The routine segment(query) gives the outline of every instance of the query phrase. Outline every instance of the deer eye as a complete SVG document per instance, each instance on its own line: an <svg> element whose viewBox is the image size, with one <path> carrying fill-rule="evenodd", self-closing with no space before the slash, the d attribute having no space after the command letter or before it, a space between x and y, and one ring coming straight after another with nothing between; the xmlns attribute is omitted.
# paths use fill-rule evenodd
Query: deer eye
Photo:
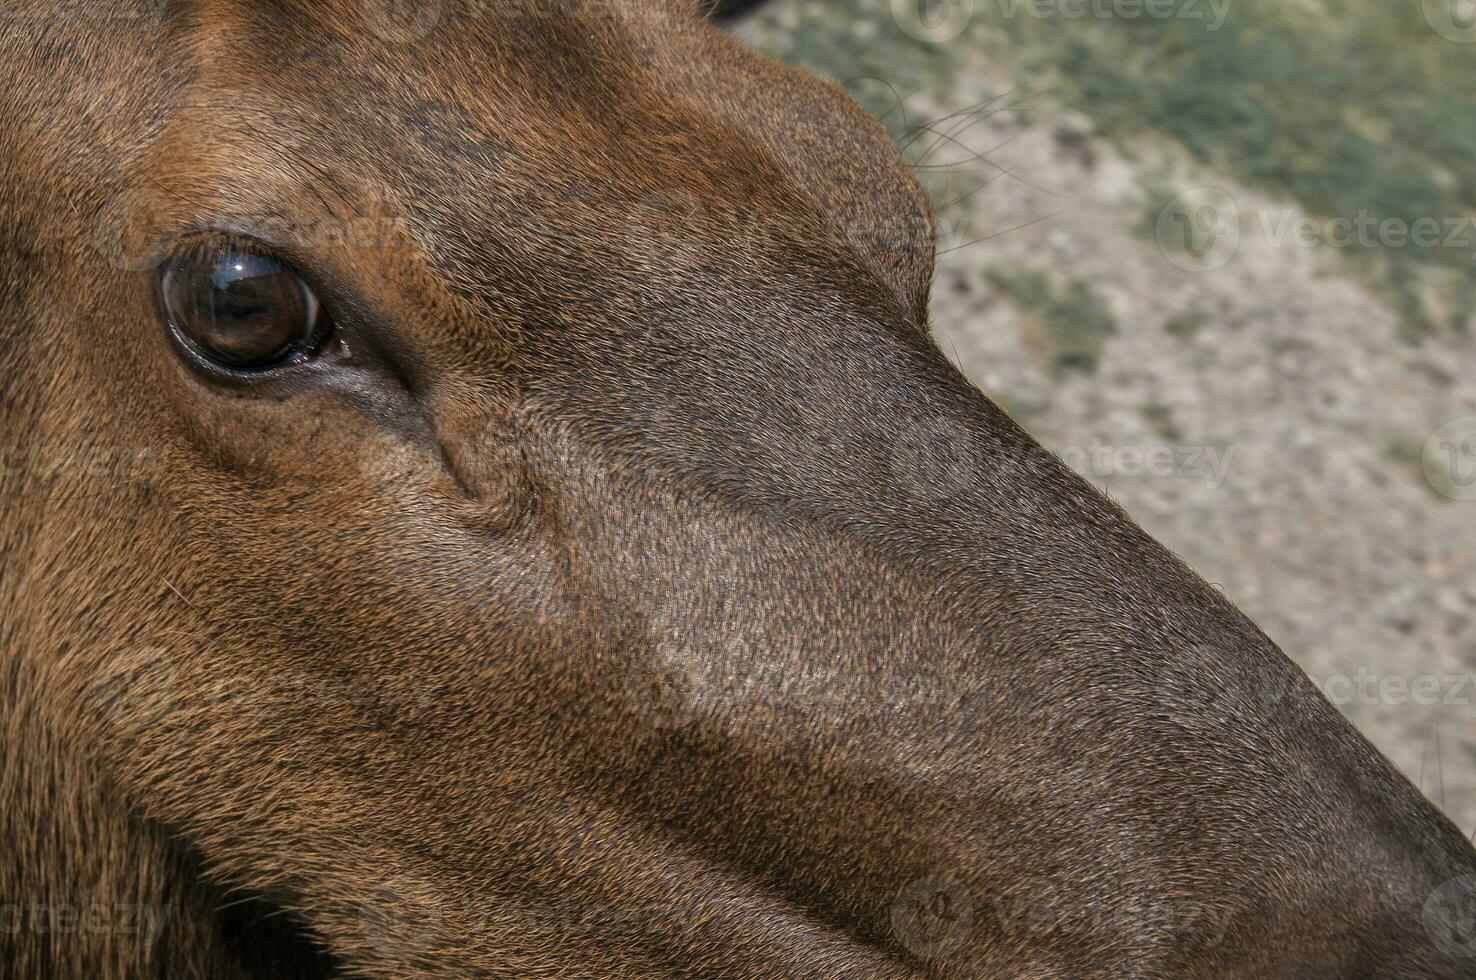
<svg viewBox="0 0 1476 980"><path fill-rule="evenodd" d="M198 249L165 263L160 272L159 289L164 313L175 336L191 353L216 367L237 373L256 373L312 357L326 336L327 319L314 292L295 270L271 256L233 244Z"/></svg>

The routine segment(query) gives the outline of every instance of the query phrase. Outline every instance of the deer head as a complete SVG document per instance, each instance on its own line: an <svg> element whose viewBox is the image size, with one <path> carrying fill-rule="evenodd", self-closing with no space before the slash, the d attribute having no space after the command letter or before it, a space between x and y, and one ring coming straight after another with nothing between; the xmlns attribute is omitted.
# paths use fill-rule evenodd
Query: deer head
<svg viewBox="0 0 1476 980"><path fill-rule="evenodd" d="M928 202L881 128L838 88L754 55L681 0L450 3L395 13L379 3L190 0L107 21L61 0L33 5L0 34L0 418L9 455L0 480L0 706L9 754L0 775L0 898L18 909L4 955L23 976L836 976L1449 977L1468 975L1457 930L1476 858L1459 833L1370 747L1247 619L1022 431L943 360L926 333L933 236Z"/></svg>

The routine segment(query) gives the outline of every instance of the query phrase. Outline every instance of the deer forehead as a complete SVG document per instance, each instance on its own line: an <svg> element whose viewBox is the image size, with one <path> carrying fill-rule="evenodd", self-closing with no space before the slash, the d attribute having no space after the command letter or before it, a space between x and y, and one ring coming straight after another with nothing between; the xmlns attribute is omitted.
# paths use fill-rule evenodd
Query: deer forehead
<svg viewBox="0 0 1476 980"><path fill-rule="evenodd" d="M43 41L13 63L13 83L41 90L17 123L26 131L35 165L25 168L43 196L66 195L83 237L130 208L156 237L192 222L265 224L286 237L349 247L377 267L390 244L470 290L502 287L485 279L490 264L521 282L530 270L556 273L569 252L617 253L639 268L651 258L642 243L674 239L761 253L785 237L828 235L918 310L931 267L931 226L927 202L880 126L835 87L749 53L679 0L569 0L551 4L506 2L429 4L426 22L386 21L375 3L197 3L160 7L162 15L110 23L106 41L80 16L40 19Z"/></svg>

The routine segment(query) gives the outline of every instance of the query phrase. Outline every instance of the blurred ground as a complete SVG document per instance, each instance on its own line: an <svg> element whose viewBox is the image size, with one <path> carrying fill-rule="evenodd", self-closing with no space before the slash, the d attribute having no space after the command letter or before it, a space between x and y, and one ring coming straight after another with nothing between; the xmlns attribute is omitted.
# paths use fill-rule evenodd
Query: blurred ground
<svg viewBox="0 0 1476 980"><path fill-rule="evenodd" d="M958 0L919 8L913 0L777 0L743 30L758 48L840 82L883 119L916 165L941 218L933 317L937 340L973 381L1248 612L1401 769L1470 833L1476 832L1476 194L1476 4L1469 0L1282 0Z"/></svg>

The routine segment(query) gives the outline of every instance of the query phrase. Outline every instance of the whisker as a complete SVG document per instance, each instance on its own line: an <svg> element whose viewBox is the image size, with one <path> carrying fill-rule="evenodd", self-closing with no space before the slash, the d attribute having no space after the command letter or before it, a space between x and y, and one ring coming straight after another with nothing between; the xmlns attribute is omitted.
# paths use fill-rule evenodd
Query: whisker
<svg viewBox="0 0 1476 980"><path fill-rule="evenodd" d="M941 256L951 254L964 248L984 242L1031 226L1040 223L1061 213L1060 209L1057 211L976 239L961 244L945 250L938 255Z"/></svg>

